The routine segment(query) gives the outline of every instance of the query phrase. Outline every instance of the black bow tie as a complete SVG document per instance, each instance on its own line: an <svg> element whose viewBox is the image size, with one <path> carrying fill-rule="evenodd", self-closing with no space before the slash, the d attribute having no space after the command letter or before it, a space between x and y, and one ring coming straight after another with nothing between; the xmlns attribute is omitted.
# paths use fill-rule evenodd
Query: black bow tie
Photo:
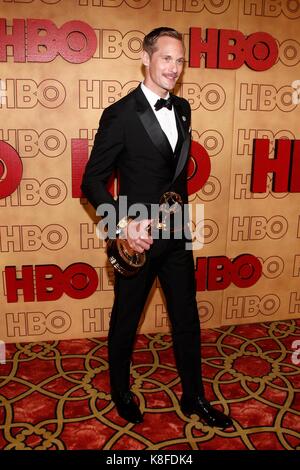
<svg viewBox="0 0 300 470"><path fill-rule="evenodd" d="M154 106L156 111L160 110L161 108L165 107L169 110L171 110L172 109L173 101L171 94L168 99L164 99L162 98L158 99Z"/></svg>

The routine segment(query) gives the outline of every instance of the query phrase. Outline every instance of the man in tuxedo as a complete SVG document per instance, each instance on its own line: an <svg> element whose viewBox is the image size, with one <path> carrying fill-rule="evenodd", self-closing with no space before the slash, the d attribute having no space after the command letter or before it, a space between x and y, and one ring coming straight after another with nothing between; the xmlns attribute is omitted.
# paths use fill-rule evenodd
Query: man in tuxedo
<svg viewBox="0 0 300 470"><path fill-rule="evenodd" d="M142 60L145 70L145 81L128 95L104 110L89 161L86 167L82 183L82 191L94 207L110 203L115 209L119 223L117 232L126 238L131 248L140 253L147 251L146 263L133 277L126 277L116 272L115 287L115 298L111 316L108 340L111 394L119 415L130 422L141 423L143 418L134 395L130 390L130 364L137 327L149 292L157 275L165 296L172 329L172 335L176 362L182 385L181 410L185 415L198 414L208 425L224 428L232 425L231 419L211 406L205 398L201 374L200 341L200 328L197 308L193 258L192 251L186 249L186 239L172 236L168 240L161 237L155 240L148 232L149 219L135 220L126 217L120 218L119 199L115 201L105 186L115 168L119 175L119 196L127 196L128 205L141 203L148 207L152 204L158 204L161 197L166 191L173 191L181 196L183 203L188 203L186 170L190 143L190 122L191 112L189 102L170 93L182 73L184 62L184 50L181 34L172 28L160 27L146 35L143 44Z"/></svg>

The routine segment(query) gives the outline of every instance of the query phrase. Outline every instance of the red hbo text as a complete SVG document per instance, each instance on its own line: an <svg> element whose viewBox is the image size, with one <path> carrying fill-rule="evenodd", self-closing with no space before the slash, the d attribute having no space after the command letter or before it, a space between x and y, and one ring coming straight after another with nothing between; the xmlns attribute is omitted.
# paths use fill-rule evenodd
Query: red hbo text
<svg viewBox="0 0 300 470"><path fill-rule="evenodd" d="M197 291L212 290L224 290L232 283L238 287L243 288L247 288L255 284L261 276L262 272L262 265L258 258L250 254L241 254L233 260L231 260L225 256L205 257L197 257L196 266L196 281Z"/></svg>
<svg viewBox="0 0 300 470"><path fill-rule="evenodd" d="M258 71L263 71L271 68L276 62L278 55L278 47L276 41L270 34L263 32L255 32L246 37L242 32L235 30L219 30L212 28L206 29L206 37L203 41L201 34L201 28L190 28L190 42L189 63L190 67L200 67L201 56L205 55L205 64L206 68L232 69L238 69L245 63L252 69Z"/></svg>
<svg viewBox="0 0 300 470"><path fill-rule="evenodd" d="M88 61L95 53L97 46L97 38L95 33L91 26L84 22L75 20L67 22L58 28L51 20L45 19L13 19L12 26L12 34L7 33L7 25L5 19L0 19L0 62L7 62L7 47L12 45L13 49L14 62L49 62L55 59L57 55L61 56L67 61L73 63L82 63Z"/></svg>
<svg viewBox="0 0 300 470"><path fill-rule="evenodd" d="M87 264L83 263L74 263L63 270L58 266L53 264L32 266L28 265L22 266L21 271L21 275L18 275L17 270L15 266L9 266L5 267L5 276L7 299L7 303L18 302L18 293L23 294L24 302L39 301L54 301L60 299L64 293L70 297L76 299L81 299L89 297L96 291L98 284L98 275L94 268Z"/></svg>
<svg viewBox="0 0 300 470"><path fill-rule="evenodd" d="M0 198L4 198L8 196L14 192L18 186L22 178L23 170L22 162L16 150L7 143L0 141Z"/></svg>
<svg viewBox="0 0 300 470"><path fill-rule="evenodd" d="M252 192L266 192L268 184L268 173L273 173L273 184L272 188L274 192L300 192L300 140L295 140L281 139L275 140L275 149L274 158L270 158L269 151L270 139L255 139L253 149L254 149L252 170L251 189Z"/></svg>

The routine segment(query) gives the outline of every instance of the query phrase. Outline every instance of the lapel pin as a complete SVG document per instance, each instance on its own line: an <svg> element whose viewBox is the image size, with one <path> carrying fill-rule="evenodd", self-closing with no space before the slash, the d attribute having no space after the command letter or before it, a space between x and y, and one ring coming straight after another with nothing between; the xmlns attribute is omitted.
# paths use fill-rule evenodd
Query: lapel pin
<svg viewBox="0 0 300 470"><path fill-rule="evenodd" d="M186 117L184 116L182 116L182 120L185 121L186 121Z"/></svg>

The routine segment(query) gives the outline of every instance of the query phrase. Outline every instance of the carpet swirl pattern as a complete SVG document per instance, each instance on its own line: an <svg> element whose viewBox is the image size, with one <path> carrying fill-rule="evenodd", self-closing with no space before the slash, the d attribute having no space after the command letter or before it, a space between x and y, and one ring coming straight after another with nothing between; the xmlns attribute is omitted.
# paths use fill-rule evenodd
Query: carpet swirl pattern
<svg viewBox="0 0 300 470"><path fill-rule="evenodd" d="M0 364L0 448L4 450L42 449L155 450L247 450L300 450L300 356L295 349L295 342L300 339L300 319L266 323L224 327L202 331L202 365L206 396L215 407L230 414L234 422L234 427L224 430L207 427L195 414L189 419L182 414L177 401L182 392L175 364L170 335L158 334L139 335L136 341L132 367L132 389L138 397L144 414L144 422L137 425L128 423L118 416L110 398L107 355L107 340L100 338L28 343L7 345L5 364Z"/></svg>

